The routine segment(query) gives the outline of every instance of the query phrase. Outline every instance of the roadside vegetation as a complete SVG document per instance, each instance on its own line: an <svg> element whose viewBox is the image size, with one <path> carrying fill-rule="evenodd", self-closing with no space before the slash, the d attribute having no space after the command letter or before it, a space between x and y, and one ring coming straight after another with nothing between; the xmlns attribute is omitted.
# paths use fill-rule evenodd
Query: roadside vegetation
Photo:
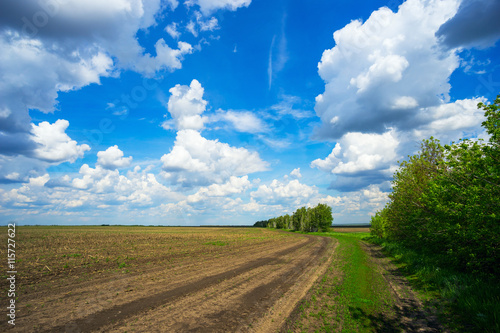
<svg viewBox="0 0 500 333"><path fill-rule="evenodd" d="M325 232L314 234L333 237L339 242L327 272L301 303L283 331L289 332L375 332L437 331L466 332L500 332L500 95L492 104L479 103L478 108L484 110L486 119L482 124L489 137L488 141L467 139L444 145L432 138L423 141L420 152L402 163L395 174L389 203L371 219L371 233L347 233ZM286 215L271 227L301 230L294 227L296 212L292 217Z"/></svg>
<svg viewBox="0 0 500 333"><path fill-rule="evenodd" d="M369 237L369 233L347 233L328 232L313 234L331 237L339 241L326 273L313 287L306 298L301 301L282 332L402 332L417 331L422 328L429 328L428 316L408 302L403 302L395 293L392 285L387 277L388 272L367 248L371 245L361 240ZM408 299L412 299L407 289L399 291Z"/></svg>
<svg viewBox="0 0 500 333"><path fill-rule="evenodd" d="M317 233L321 235L327 235L333 237L339 241L332 260L325 275L311 290L307 298L301 302L295 315L294 322L289 324L285 332L326 332L359 331L368 324L365 315L384 308L389 304L385 304L384 299L391 299L384 295L385 289L380 294L379 289L381 282L381 277L373 276L375 270L371 267L365 253L360 247L359 238L368 235L367 233L348 234L330 233ZM362 312L364 316L359 316Z"/></svg>
<svg viewBox="0 0 500 333"><path fill-rule="evenodd" d="M500 130L500 96L490 105L479 103L478 108L484 110L486 119L482 124L489 136L489 140L462 140L457 143L443 145L433 138L423 141L420 152L402 163L394 176L392 192L387 206L372 218L372 241L383 246L387 253L396 258L401 268L421 291L438 298L444 307L442 312L454 330L466 332L500 332Z"/></svg>
<svg viewBox="0 0 500 333"><path fill-rule="evenodd" d="M313 287L306 298L302 300L281 332L410 332L414 331L431 332L499 332L498 322L500 286L493 281L443 266L437 257L413 250L394 242L385 241L366 232L320 232L311 234L335 238L339 242L325 275Z"/></svg>

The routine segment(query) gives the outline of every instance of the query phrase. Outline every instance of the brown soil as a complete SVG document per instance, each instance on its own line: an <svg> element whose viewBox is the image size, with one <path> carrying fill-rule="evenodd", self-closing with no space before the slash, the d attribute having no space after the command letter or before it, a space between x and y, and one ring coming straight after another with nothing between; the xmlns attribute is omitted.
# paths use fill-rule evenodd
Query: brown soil
<svg viewBox="0 0 500 333"><path fill-rule="evenodd" d="M425 306L410 286L408 282L391 260L383 254L379 246L361 241L361 246L378 269L390 288L392 296L394 300L394 311L382 314L380 316L371 318L372 324L377 327L379 332L391 332L395 331L412 332L449 332L439 322L437 316L437 310L429 306Z"/></svg>
<svg viewBox="0 0 500 333"><path fill-rule="evenodd" d="M295 234L283 241L246 247L243 251L221 252L221 255L186 258L179 264L167 267L154 265L145 270L124 275L120 272L106 273L99 277L99 273L91 279L73 279L71 285L52 279L47 279L45 288L37 288L32 292L24 292L22 303L30 306L22 311L12 331L27 332L218 332L276 331L294 308L296 304L327 266L333 243L330 238Z"/></svg>

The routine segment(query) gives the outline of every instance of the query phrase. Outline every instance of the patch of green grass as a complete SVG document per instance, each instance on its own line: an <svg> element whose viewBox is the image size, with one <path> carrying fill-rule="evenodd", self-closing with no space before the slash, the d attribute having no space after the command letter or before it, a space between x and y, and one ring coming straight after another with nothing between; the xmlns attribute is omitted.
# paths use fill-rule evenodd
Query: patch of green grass
<svg viewBox="0 0 500 333"><path fill-rule="evenodd" d="M205 245L211 245L220 246L224 246L228 245L228 243L220 241L209 241L211 242L202 243Z"/></svg>
<svg viewBox="0 0 500 333"><path fill-rule="evenodd" d="M82 254L76 253L67 255L65 254L61 256L64 258L77 258L82 256Z"/></svg>
<svg viewBox="0 0 500 333"><path fill-rule="evenodd" d="M348 234L344 233L315 233L316 235L327 236L337 239L339 243L335 252L334 257L326 273L312 292L311 297L300 305L301 313L295 327L304 331L325 332L370 332L377 331L380 327L380 322L373 319L380 318L381 313L390 311L393 305L389 287L368 256L361 247L360 240L369 233ZM311 322L307 317L314 318Z"/></svg>
<svg viewBox="0 0 500 333"><path fill-rule="evenodd" d="M458 272L443 265L442 255L436 254L422 253L407 248L397 243L375 238L369 238L371 242L381 245L386 253L391 256L416 290L429 302L437 303L443 310L440 319L453 329L462 332L500 332L500 282L491 278Z"/></svg>

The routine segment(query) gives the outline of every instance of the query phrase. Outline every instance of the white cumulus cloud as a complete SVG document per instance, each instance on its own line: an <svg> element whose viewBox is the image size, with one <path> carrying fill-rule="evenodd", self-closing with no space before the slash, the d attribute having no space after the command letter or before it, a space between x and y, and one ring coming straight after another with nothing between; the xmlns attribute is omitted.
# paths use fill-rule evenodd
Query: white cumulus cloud
<svg viewBox="0 0 500 333"><path fill-rule="evenodd" d="M466 137L485 137L481 124L484 119L483 112L477 109L477 103L485 100L481 97L450 102L450 76L460 65L460 50L442 46L443 42L437 34L441 27L456 14L460 4L459 0L407 0L394 12L385 7L375 10L366 21L355 20L333 34L335 46L324 51L317 70L325 83L325 91L316 97L315 110L322 122L316 133L317 137L337 140L336 145L328 157L314 160L310 166L335 175L330 188L349 192L359 190L371 184L376 184L384 190L388 189L387 183L396 167L398 160L415 153L419 146L417 142L432 136L446 143Z"/></svg>
<svg viewBox="0 0 500 333"><path fill-rule="evenodd" d="M178 84L169 90L171 95L168 101L168 111L174 122L177 129L180 130L190 129L197 130L201 130L204 126L205 119L200 115L206 110L207 101L203 100L204 89L197 80L193 80L189 86ZM168 121L163 124L164 128L169 129L169 123Z"/></svg>
<svg viewBox="0 0 500 333"><path fill-rule="evenodd" d="M224 197L232 195L241 193L252 186L247 176L239 177L231 176L227 182L223 184L213 184L207 187L203 187L199 189L196 193L187 197L187 203L193 203L212 198Z"/></svg>
<svg viewBox="0 0 500 333"><path fill-rule="evenodd" d="M35 156L40 159L49 162L63 162L68 161L73 162L78 158L83 157L85 151L91 150L89 146L85 144L79 145L66 134L65 131L69 125L69 121L59 119L53 124L44 121L36 125L32 124L33 140L40 146L35 149Z"/></svg>
<svg viewBox="0 0 500 333"><path fill-rule="evenodd" d="M439 27L456 13L459 4L458 0L431 1L409 0L401 5L396 13L385 7L373 12L364 23L359 20L355 20L333 34L335 45L332 49L325 50L318 66L319 74L326 84L324 93L317 96L315 110L322 121L322 125L318 132L319 136L337 139L349 132L372 132L383 133L387 127L411 127L422 108L437 106L448 101L450 88L449 79L451 74L459 65L459 58L453 50L446 50L439 47L439 41L435 34Z"/></svg>
<svg viewBox="0 0 500 333"><path fill-rule="evenodd" d="M132 160L132 156L124 158L124 153L119 149L117 145L115 145L110 147L104 151L99 151L97 154L98 159L96 163L106 169L110 169L111 170L119 168L128 167Z"/></svg>
<svg viewBox="0 0 500 333"><path fill-rule="evenodd" d="M348 133L341 138L332 151L325 159L317 159L311 162L311 167L315 167L321 170L335 174L344 174L383 169L388 169L393 162L398 158L397 151L399 142L395 135L394 131L389 131L383 134Z"/></svg>
<svg viewBox="0 0 500 333"><path fill-rule="evenodd" d="M440 139L445 143L462 138L466 136L471 136L476 137L484 134L484 130L480 125L485 119L483 110L476 107L479 102L486 103L486 99L482 97L477 98L460 100L450 103L446 103L436 106L422 109L418 117L422 125L414 128L412 135L416 140L421 140L433 136Z"/></svg>
<svg viewBox="0 0 500 333"><path fill-rule="evenodd" d="M258 202L269 204L278 203L292 203L295 205L299 205L306 202L310 198L317 193L317 188L301 183L296 178L287 182L282 182L276 179L275 179L268 185L260 185L257 190L251 193L251 197Z"/></svg>
<svg viewBox="0 0 500 333"><path fill-rule="evenodd" d="M161 160L163 164L164 176L173 183L180 184L184 186L218 184L223 183L228 180L232 176L242 176L255 172L267 170L268 164L262 160L257 152L252 152L244 148L231 147L229 144L220 142L217 140L209 140L201 136L199 132L192 130L182 130L177 133L175 144L169 153L162 156Z"/></svg>
<svg viewBox="0 0 500 333"><path fill-rule="evenodd" d="M292 176L296 178L302 178L301 171L300 173L300 168L297 168L293 170L290 174Z"/></svg>

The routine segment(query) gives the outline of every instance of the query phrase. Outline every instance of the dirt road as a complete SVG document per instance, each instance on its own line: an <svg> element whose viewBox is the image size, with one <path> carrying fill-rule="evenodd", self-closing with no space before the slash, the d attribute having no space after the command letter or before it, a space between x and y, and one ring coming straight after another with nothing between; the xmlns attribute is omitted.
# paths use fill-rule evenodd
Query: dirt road
<svg viewBox="0 0 500 333"><path fill-rule="evenodd" d="M329 238L304 235L294 235L285 243L268 244L217 257L187 261L173 269L152 268L141 273L128 276L109 276L65 287L50 289L27 295L22 302L37 302L37 309L20 320L24 325L15 329L20 331L55 332L244 332L263 332L276 331L319 276L325 271L336 241Z"/></svg>

